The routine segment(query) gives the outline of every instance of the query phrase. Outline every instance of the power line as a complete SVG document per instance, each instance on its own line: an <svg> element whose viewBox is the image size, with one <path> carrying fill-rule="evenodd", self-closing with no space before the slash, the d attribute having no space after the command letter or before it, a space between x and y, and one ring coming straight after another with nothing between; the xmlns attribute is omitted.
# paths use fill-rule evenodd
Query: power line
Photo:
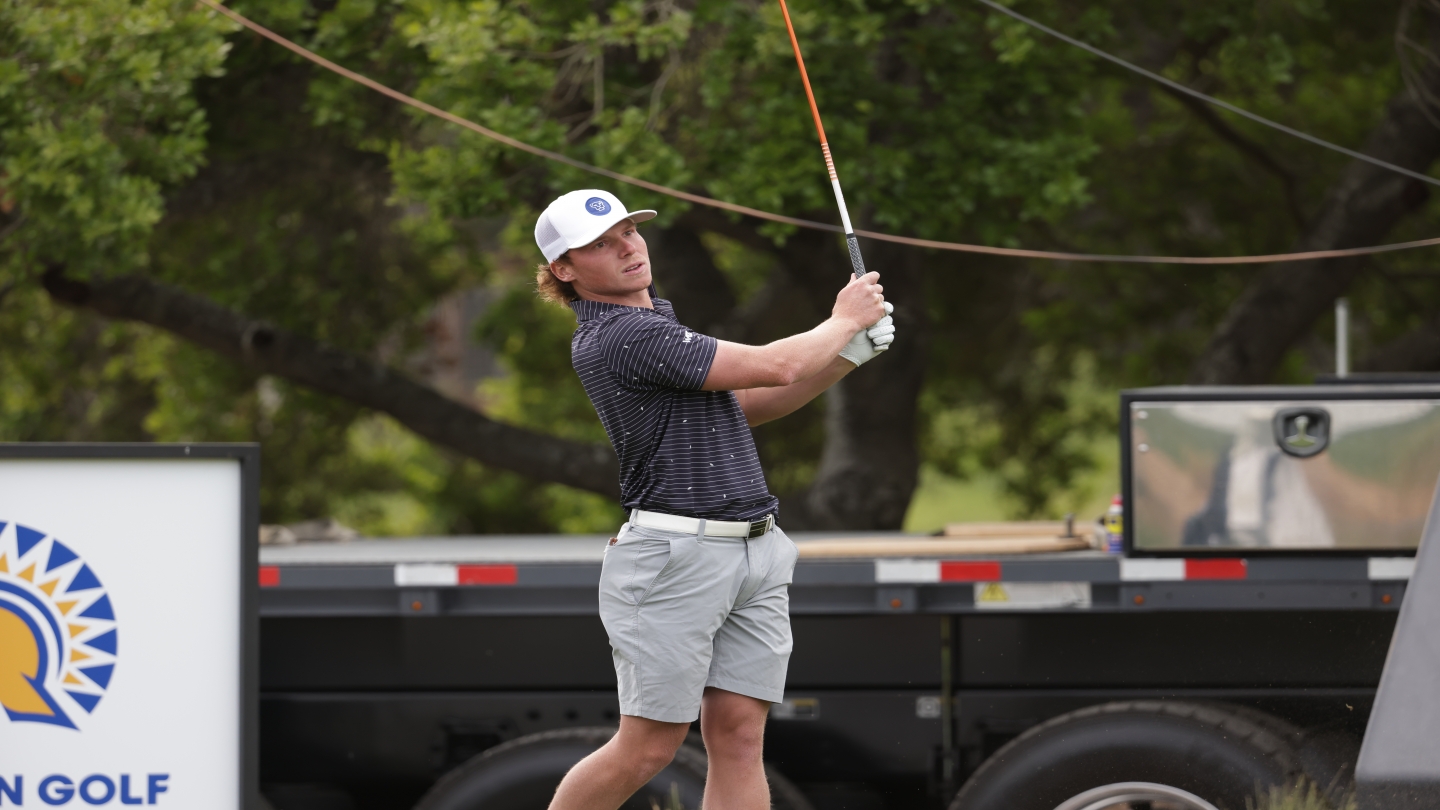
<svg viewBox="0 0 1440 810"><path fill-rule="evenodd" d="M840 226L782 215L679 190L596 166L510 137L400 92L328 60L212 0L198 0L208 7L315 64L388 97L518 150L621 182L696 204L799 227L843 234ZM1200 257L1111 255L1004 248L921 239L858 229L853 233L867 238L918 247L1015 258L1027 258L1059 261L1202 265L1235 265L1301 261L1366 255L1440 245L1440 238L1356 248L1249 256ZM1089 46L1074 42L1088 50Z"/></svg>
<svg viewBox="0 0 1440 810"><path fill-rule="evenodd" d="M1177 91L1201 100L1261 124L1322 147L1403 175L1440 187L1440 180L1335 144L1266 118L1224 101L1205 94L1134 64L1060 32L991 0L976 0L981 4L1072 45Z"/></svg>

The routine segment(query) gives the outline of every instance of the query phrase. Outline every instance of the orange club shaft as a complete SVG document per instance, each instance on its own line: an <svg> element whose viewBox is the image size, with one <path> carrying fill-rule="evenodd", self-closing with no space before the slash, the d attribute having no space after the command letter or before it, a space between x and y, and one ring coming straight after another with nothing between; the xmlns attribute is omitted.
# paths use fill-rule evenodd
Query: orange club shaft
<svg viewBox="0 0 1440 810"><path fill-rule="evenodd" d="M860 277L866 273L854 230L850 220L838 177L823 126L822 120L804 62L797 36L785 0L778 0L790 39L802 81L812 114L827 170L836 199L855 276Z"/></svg>

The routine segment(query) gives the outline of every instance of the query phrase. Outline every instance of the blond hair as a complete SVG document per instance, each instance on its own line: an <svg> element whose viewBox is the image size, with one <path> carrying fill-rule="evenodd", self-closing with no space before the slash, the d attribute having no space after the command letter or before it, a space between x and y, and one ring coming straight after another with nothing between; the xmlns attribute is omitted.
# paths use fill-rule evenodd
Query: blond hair
<svg viewBox="0 0 1440 810"><path fill-rule="evenodd" d="M568 304L580 298L572 283L563 281L554 275L548 263L537 264L536 281L537 293L542 300L568 306ZM568 264L567 257L563 255L555 261Z"/></svg>

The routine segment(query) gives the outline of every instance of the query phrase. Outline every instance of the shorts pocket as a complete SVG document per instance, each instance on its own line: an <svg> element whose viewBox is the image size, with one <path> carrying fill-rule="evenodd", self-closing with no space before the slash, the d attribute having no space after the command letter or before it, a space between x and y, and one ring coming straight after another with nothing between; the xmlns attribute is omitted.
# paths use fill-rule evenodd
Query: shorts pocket
<svg viewBox="0 0 1440 810"><path fill-rule="evenodd" d="M773 530L784 541L779 545L788 558L788 564L786 567L787 574L785 579L786 583L793 583L793 572L798 562L799 554L799 549L792 539L777 527Z"/></svg>
<svg viewBox="0 0 1440 810"><path fill-rule="evenodd" d="M665 533L669 536L646 541L665 545L665 562L650 580L648 585L638 596L637 605L643 605L665 578L675 570L684 549L685 541L692 538L684 535Z"/></svg>
<svg viewBox="0 0 1440 810"><path fill-rule="evenodd" d="M611 547L611 557L619 557L615 562L621 562L629 570L623 573L623 583L620 588L624 601L635 606L643 604L653 590L674 567L677 557L677 539L683 540L683 536L670 533L654 533L633 529L615 546Z"/></svg>

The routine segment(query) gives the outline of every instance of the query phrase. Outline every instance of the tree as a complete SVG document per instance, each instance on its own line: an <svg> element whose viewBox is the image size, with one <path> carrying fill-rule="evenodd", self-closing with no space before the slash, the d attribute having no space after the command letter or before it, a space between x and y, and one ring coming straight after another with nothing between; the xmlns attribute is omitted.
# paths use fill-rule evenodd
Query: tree
<svg viewBox="0 0 1440 810"><path fill-rule="evenodd" d="M248 35L230 34L234 52L171 75L206 139L166 172L135 158L84 170L85 183L147 180L163 195L165 216L136 224L122 263L30 188L6 178L9 220L56 229L53 240L0 245L14 292L0 312L0 330L40 337L23 351L0 345L0 371L10 391L0 421L14 438L77 436L265 439L267 520L314 515L361 493L408 492L442 530L527 529L604 524L614 507L538 484L554 480L608 495L608 448L566 361L570 314L541 305L525 288L536 256L527 236L536 211L558 192L597 181L417 115ZM862 225L930 238L1114 252L1271 253L1294 244L1342 244L1426 227L1430 204L1403 191L1363 229L1337 196L1354 172L1328 154L1176 99L976 5L870 0L862 4L804 3L793 10L839 166ZM1196 368L1205 380L1302 379L1328 362L1316 319L1343 284L1319 285L1290 316L1268 319L1261 289L1283 288L1296 269L1058 266L866 244L867 263L882 270L903 338L885 358L858 371L819 403L756 433L787 526L881 528L900 523L922 463L960 474L979 466L1000 471L1018 514L1038 514L1092 458L1086 437L1113 426L1113 413L1093 387L1182 380ZM344 0L330 7L254 2L239 10L372 77L517 138L661 183L816 220L834 217L782 25L768 3L633 1L610 3ZM1342 143L1356 144L1405 108L1388 17L1369 3L1299 0L1261 8L1233 1L1136 10L1132 4L1027 3L1024 11L1189 84ZM649 237L661 288L690 325L730 339L764 341L815 322L847 274L838 240L616 187L630 206L662 209ZM471 402L452 403L405 376L435 299L477 283L499 290L479 329L510 369ZM1417 363L1440 291L1417 255L1374 260L1357 269L1309 268L1316 278L1350 278L1365 346L1390 345L1387 363ZM62 80L23 82L25 94L105 118L110 107ZM214 18L177 7L163 49L193 40L224 46ZM397 465L397 435L365 414L383 410L424 437L485 466L405 445L410 466ZM61 59L31 46L12 75L62 75ZM118 12L98 0L66 0L41 6L58 19ZM7 155L42 143L7 112L0 134ZM22 5L8 5L2 36L28 43ZM1406 149L1432 136L1413 115L1404 119ZM167 120L163 104L115 111ZM1423 148L1401 159L1428 168Z"/></svg>
<svg viewBox="0 0 1440 810"><path fill-rule="evenodd" d="M1231 308L1196 365L1191 379L1199 383L1262 383L1271 378L1288 348L1295 345L1366 270L1371 261L1363 256L1341 260L1321 260L1271 267L1252 281ZM1295 250L1304 251L1363 246L1383 241L1405 217L1423 209L1430 196L1428 187L1419 181L1358 160L1347 166L1312 216L1304 221ZM1416 70L1415 83L1398 92L1387 106L1385 116L1368 136L1363 152L1412 171L1426 172L1440 157L1440 129L1428 100L1440 91L1440 65L1431 60ZM1440 21L1427 6L1423 13L1431 26L1431 45L1440 44Z"/></svg>

